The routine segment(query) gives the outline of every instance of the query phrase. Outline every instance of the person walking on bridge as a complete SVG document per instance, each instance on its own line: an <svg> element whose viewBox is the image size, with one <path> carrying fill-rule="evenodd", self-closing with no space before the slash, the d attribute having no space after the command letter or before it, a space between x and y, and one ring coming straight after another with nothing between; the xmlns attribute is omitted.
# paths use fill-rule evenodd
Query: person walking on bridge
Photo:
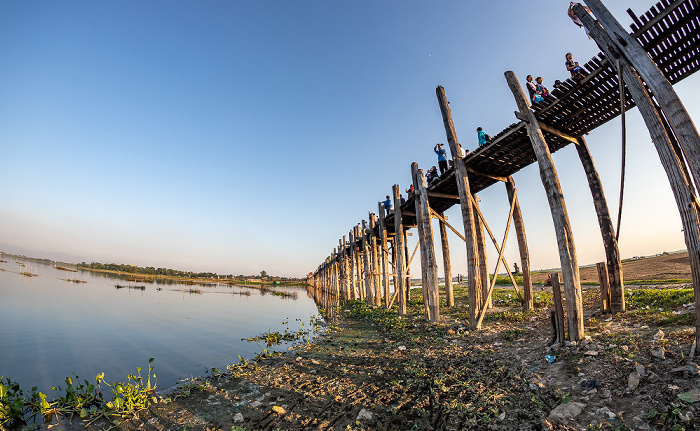
<svg viewBox="0 0 700 431"><path fill-rule="evenodd" d="M448 169L448 165L446 157L446 152L443 148L443 144L442 143L438 143L434 148L435 153L438 155L438 163L440 171L440 175L444 174Z"/></svg>

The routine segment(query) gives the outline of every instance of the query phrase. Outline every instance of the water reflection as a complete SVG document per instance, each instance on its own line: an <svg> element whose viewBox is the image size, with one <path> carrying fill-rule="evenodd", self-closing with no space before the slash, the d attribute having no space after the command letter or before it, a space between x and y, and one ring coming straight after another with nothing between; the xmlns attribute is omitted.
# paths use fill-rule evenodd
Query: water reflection
<svg viewBox="0 0 700 431"><path fill-rule="evenodd" d="M31 262L0 262L0 345L0 375L8 376L27 388L35 386L52 396L51 386L59 384L74 372L82 378L93 380L95 375L103 371L107 381L123 380L139 366L145 367L149 357L155 357L155 370L160 388L175 384L177 379L202 374L213 367L222 368L237 361L237 356L251 357L259 351L256 345L240 340L260 334L268 329L284 331L283 321L296 322L297 317L308 323L310 316L318 313L313 300L306 295L299 295L300 287L256 287L225 283L200 283L187 285L163 279L149 280L118 277L111 273L75 272ZM299 330L290 323L289 330Z"/></svg>

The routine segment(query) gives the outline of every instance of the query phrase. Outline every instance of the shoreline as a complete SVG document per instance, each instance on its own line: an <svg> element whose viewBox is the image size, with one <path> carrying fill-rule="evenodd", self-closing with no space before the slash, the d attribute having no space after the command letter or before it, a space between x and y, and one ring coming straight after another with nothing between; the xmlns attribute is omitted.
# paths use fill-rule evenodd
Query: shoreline
<svg viewBox="0 0 700 431"><path fill-rule="evenodd" d="M549 347L550 334L548 293L539 291L539 309L523 313L503 289L494 298L495 309L486 316L483 331L467 331L461 313L466 297L461 289L456 297L459 307L445 309L440 324L426 323L419 303L419 289L415 289L407 317L356 301L347 301L339 311L336 323L328 322L327 332L315 339L313 343L273 356L231 367L224 373L197 379L183 391L188 395L155 404L119 425L124 430L184 430L329 429L367 430L450 429L583 429L592 424L598 429L669 429L675 424L691 429L700 422L693 418L693 402L682 402L700 382L700 368L688 359L694 337L693 310L687 296L689 289L637 289L630 297L630 312L614 315L600 313L595 289L584 292L587 337L579 343ZM682 293L686 295L663 306L664 312L648 306ZM659 413L676 408L680 414L671 419Z"/></svg>

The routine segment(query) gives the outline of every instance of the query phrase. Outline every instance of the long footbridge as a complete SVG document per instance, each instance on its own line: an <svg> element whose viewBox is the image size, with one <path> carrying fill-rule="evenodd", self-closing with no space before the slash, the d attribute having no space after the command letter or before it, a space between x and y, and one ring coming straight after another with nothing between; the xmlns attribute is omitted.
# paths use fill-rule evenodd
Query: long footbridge
<svg viewBox="0 0 700 431"><path fill-rule="evenodd" d="M394 209L385 213L380 203L376 212L349 232L310 278L322 306L328 308L339 299L363 299L377 306L391 307L398 296L398 312L405 313L410 283L409 265L413 258L406 247L405 232L413 227L418 230L425 316L434 321L439 320L437 272L431 219L438 218L443 252L446 304L452 306L450 265L446 229L452 229L467 246L470 327L478 329L489 301L500 263L510 273L500 247L479 210L475 194L497 183L505 183L511 205L508 226L513 221L518 241L523 278L522 295L511 273L511 279L525 309L532 308L532 289L526 238L513 175L527 166L538 163L556 230L566 302L569 340L577 340L583 333L580 285L575 248L563 197L551 154L571 144L576 146L591 189L606 252L606 262L598 265L602 286L602 307L613 312L624 312L624 290L618 247L602 187L584 136L636 106L641 112L668 176L680 211L694 275L696 309L700 314L700 217L696 190L700 174L700 137L671 86L700 69L700 7L695 0L664 0L639 16L628 10L633 23L627 33L599 0L586 0L596 19L579 4L573 9L602 51L584 65L582 72L564 82L541 102L530 104L516 76L506 71L506 79L518 106L515 116L518 121L506 127L488 143L462 159L454 157L447 171L428 185L416 162L412 166L412 178L415 192L402 204L398 185L393 186ZM456 156L458 141L444 87L438 87L436 91L452 156ZM493 275L488 273L485 246L485 227L499 254ZM443 213L454 205L461 205L463 229L450 225Z"/></svg>

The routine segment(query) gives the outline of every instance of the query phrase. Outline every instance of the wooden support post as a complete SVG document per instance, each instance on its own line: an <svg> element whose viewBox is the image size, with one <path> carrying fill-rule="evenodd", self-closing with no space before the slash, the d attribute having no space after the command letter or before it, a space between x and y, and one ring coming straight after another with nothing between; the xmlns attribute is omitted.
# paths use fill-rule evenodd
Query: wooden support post
<svg viewBox="0 0 700 431"><path fill-rule="evenodd" d="M636 39L629 34L602 3L600 0L584 0L595 15L602 26L601 30L608 35L607 40L623 58L627 60L642 78L658 102L682 148L691 171L696 187L700 188L700 135L693 122L673 87ZM591 17L581 5L574 6L574 11L583 21L583 16ZM606 49L600 42L601 38L591 35L601 48ZM591 31L590 27L584 21L584 25Z"/></svg>
<svg viewBox="0 0 700 431"><path fill-rule="evenodd" d="M415 248L413 254L409 259L408 242L408 232L404 230L404 239L403 243L404 247L404 251L406 266L406 271L405 290L405 294L404 298L407 304L411 297L411 263L415 254ZM416 243L416 250L419 244L420 243Z"/></svg>
<svg viewBox="0 0 700 431"><path fill-rule="evenodd" d="M605 262L598 262L597 265L597 270L599 279L600 287L601 305L601 309L603 312L607 312L611 311L611 302L610 304L611 291L609 281L609 275L607 266Z"/></svg>
<svg viewBox="0 0 700 431"><path fill-rule="evenodd" d="M349 284L350 292L349 299L353 300L357 300L356 277L355 279L356 267L356 242L353 229L349 232L350 246L349 273L349 277L350 285Z"/></svg>
<svg viewBox="0 0 700 431"><path fill-rule="evenodd" d="M422 263L424 265L426 277L426 285L424 285L424 296L426 309L428 312L428 317L431 322L440 322L439 301L438 272L434 246L434 239L425 179L423 172L418 166L418 164L414 162L411 167L415 192L414 192L418 225L419 240L421 245L421 249Z"/></svg>
<svg viewBox="0 0 700 431"><path fill-rule="evenodd" d="M382 282L384 301L384 305L388 308L390 298L389 279L389 266L387 256L387 243L388 245L387 237L384 207L380 201L378 206L379 222L379 233L381 245L380 256L381 254Z"/></svg>
<svg viewBox="0 0 700 431"><path fill-rule="evenodd" d="M535 116L530 108L530 104L515 74L511 71L506 71L505 76L517 104L520 114L527 119L526 127L539 165L542 182L546 192L554 224L557 239L567 304L570 340L577 341L584 335L582 298L579 271L573 235L561 188L551 155Z"/></svg>
<svg viewBox="0 0 700 431"><path fill-rule="evenodd" d="M352 299L350 297L350 281L348 260L348 253L347 236L343 235L341 244L342 254L342 272L344 276L343 280L343 298L346 300Z"/></svg>
<svg viewBox="0 0 700 431"><path fill-rule="evenodd" d="M356 269L358 288L358 295L357 299L361 300L365 300L365 295L364 270L363 272L364 264L364 256L362 246L361 230L359 225L354 226L354 233L356 242L359 242L359 247L356 246Z"/></svg>
<svg viewBox="0 0 700 431"><path fill-rule="evenodd" d="M464 228L465 242L467 254L469 305L469 325L471 329L477 329L477 319L478 305L476 301L477 291L481 286L480 267L478 257L475 216L471 200L471 193L467 169L462 158L457 157L457 147L458 141L445 91L442 86L438 86L436 92L451 153L454 160L455 178L457 185Z"/></svg>
<svg viewBox="0 0 700 431"><path fill-rule="evenodd" d="M486 249L486 244L484 228L484 221L476 223L476 237L478 246L479 262L481 281L481 291L477 290L477 302L480 308L485 306L487 310L493 307L491 298L488 293L490 282L488 267L488 257ZM474 208L480 212L479 199L476 195L473 195L473 202Z"/></svg>
<svg viewBox="0 0 700 431"><path fill-rule="evenodd" d="M373 304L380 307L382 294L381 290L380 275L381 264L379 260L378 248L376 235L373 233L376 225L376 215L369 213L369 231L371 258L372 263L371 267L372 271Z"/></svg>
<svg viewBox="0 0 700 431"><path fill-rule="evenodd" d="M445 292L446 304L449 308L454 306L454 295L452 281L451 265L449 245L447 234L447 225L446 225L444 213L441 213L439 219L439 224L443 261L445 285Z"/></svg>
<svg viewBox="0 0 700 431"><path fill-rule="evenodd" d="M680 213L686 246L688 250L694 289L696 316L696 344L700 344L700 217L692 180L685 170L683 160L683 155L677 149L674 134L657 108L653 103L650 96L632 66L625 58L621 57L621 68L623 79L639 110L649 131L669 180ZM603 50L607 57L614 58L617 54L613 48L613 43L607 33L594 21L592 17L579 7L574 9L594 39Z"/></svg>
<svg viewBox="0 0 700 431"><path fill-rule="evenodd" d="M404 246L404 239L402 221L399 185L393 185L393 197L395 212L394 216L395 244L396 270L397 278L396 289L398 289L398 306L400 315L405 315L407 311L406 307L405 290L406 269L403 252Z"/></svg>
<svg viewBox="0 0 700 431"><path fill-rule="evenodd" d="M514 208L513 218L514 226L518 243L523 279L523 310L530 310L534 309L533 298L532 283L530 275L530 268L529 253L526 236L524 228L524 222L517 197L514 179L509 176L508 180L505 184L508 196L509 202Z"/></svg>
<svg viewBox="0 0 700 431"><path fill-rule="evenodd" d="M565 338L565 324L563 304L561 290L558 273L552 273L550 276L553 293L553 297L555 312L555 317L556 341L553 340L553 345L555 341L563 345Z"/></svg>
<svg viewBox="0 0 700 431"><path fill-rule="evenodd" d="M366 302L369 304L374 304L373 274L371 267L371 253L369 249L368 238L369 234L366 221L362 219L362 225L361 229L362 233L362 242L363 264L364 270L365 294Z"/></svg>
<svg viewBox="0 0 700 431"><path fill-rule="evenodd" d="M587 178L592 195L595 208L602 236L606 256L608 276L606 276L610 283L610 300L609 304L611 312L616 313L625 311L625 301L622 268L619 250L614 229L603 190L602 185L585 140L583 137L579 137L576 147Z"/></svg>

